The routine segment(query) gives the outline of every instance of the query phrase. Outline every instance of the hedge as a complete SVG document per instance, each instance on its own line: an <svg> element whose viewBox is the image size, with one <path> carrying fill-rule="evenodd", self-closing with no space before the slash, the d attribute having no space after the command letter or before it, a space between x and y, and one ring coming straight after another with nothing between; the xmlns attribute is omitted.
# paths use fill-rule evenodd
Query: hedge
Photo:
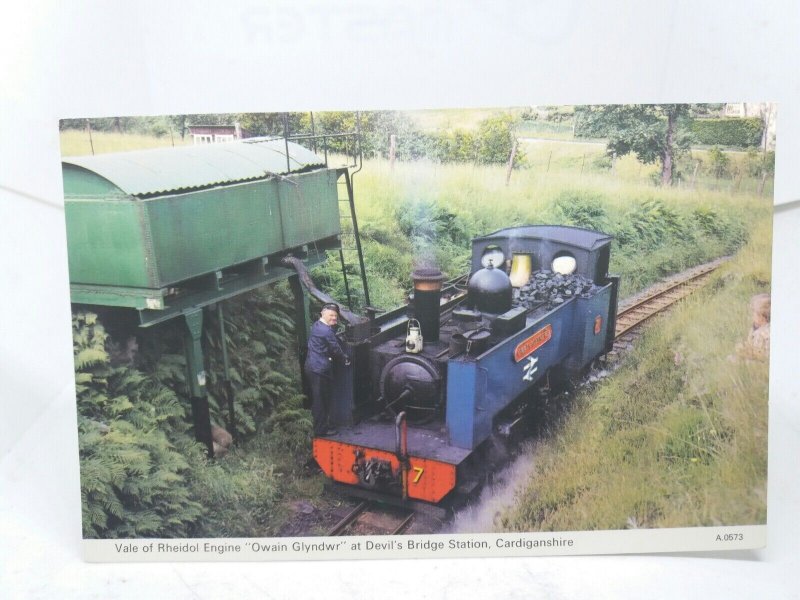
<svg viewBox="0 0 800 600"><path fill-rule="evenodd" d="M742 147L751 147L760 145L763 132L763 124L760 118L716 118L712 119L696 119L692 121L690 129L697 144Z"/></svg>

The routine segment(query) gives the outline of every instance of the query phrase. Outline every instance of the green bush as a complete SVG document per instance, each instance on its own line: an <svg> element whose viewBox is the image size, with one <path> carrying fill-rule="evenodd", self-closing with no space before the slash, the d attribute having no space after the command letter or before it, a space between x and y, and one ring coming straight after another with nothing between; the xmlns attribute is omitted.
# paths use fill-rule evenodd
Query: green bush
<svg viewBox="0 0 800 600"><path fill-rule="evenodd" d="M274 465L262 456L254 454L255 449L242 450L236 449L223 460L210 462L204 468L195 470L192 489L199 502L208 508L202 519L190 533L190 537L249 537L267 534L262 532L269 522L273 507L279 496L277 479Z"/></svg>
<svg viewBox="0 0 800 600"><path fill-rule="evenodd" d="M316 113L316 133L325 133L354 132L358 123L362 138L362 149L365 157L388 157L391 134L396 136L396 157L400 160L411 160L425 157L430 149L430 141L425 135L418 131L409 117L403 113L395 111L369 111L360 113L360 119L356 119L356 113L351 111L334 111ZM352 152L352 142L343 138L331 138L326 142L329 151L343 154Z"/></svg>
<svg viewBox="0 0 800 600"><path fill-rule="evenodd" d="M709 159L709 163L708 167L711 173L717 178L729 177L731 175L730 166L731 162L729 156L719 148L715 146L709 150L708 155Z"/></svg>
<svg viewBox="0 0 800 600"><path fill-rule="evenodd" d="M579 105L575 107L574 120L575 118L574 133L575 138L598 139L607 138L612 130L612 126L608 120L593 118L592 106Z"/></svg>
<svg viewBox="0 0 800 600"><path fill-rule="evenodd" d="M472 132L459 129L454 130L429 134L431 150L429 152L429 157L440 162L467 162L476 161L478 157L478 140Z"/></svg>
<svg viewBox="0 0 800 600"><path fill-rule="evenodd" d="M632 225L638 235L639 242L643 248L653 248L663 243L668 238L679 238L685 230L685 226L680 214L661 200L649 199L640 204L628 215Z"/></svg>
<svg viewBox="0 0 800 600"><path fill-rule="evenodd" d="M562 215L557 221L561 224L570 225L602 231L608 231L610 227L607 217L607 200L602 195L588 192L562 192L556 198L554 206Z"/></svg>
<svg viewBox="0 0 800 600"><path fill-rule="evenodd" d="M750 147L759 145L763 134L763 122L757 118L722 118L720 119L696 119L691 122L690 131L697 143L707 145L716 145L730 147Z"/></svg>
<svg viewBox="0 0 800 600"><path fill-rule="evenodd" d="M378 244L364 244L365 263L369 265L370 274L375 273L394 281L401 285L409 280L411 272L413 268L413 262L410 247L408 253L401 252L396 248Z"/></svg>
<svg viewBox="0 0 800 600"><path fill-rule="evenodd" d="M264 426L271 444L285 454L289 454L292 458L296 459L307 454L312 434L313 426L311 413L303 408L303 396L297 394L285 400L279 409L274 412L267 420Z"/></svg>
<svg viewBox="0 0 800 600"><path fill-rule="evenodd" d="M483 120L479 125L477 137L477 161L484 164L503 164L507 162L510 156L514 142L514 119L511 115L503 114ZM518 149L517 161L522 162L523 158Z"/></svg>
<svg viewBox="0 0 800 600"><path fill-rule="evenodd" d="M769 151L763 154L754 148L749 148L743 165L745 172L752 177L761 177L764 175L770 175L774 174L775 160L775 151Z"/></svg>
<svg viewBox="0 0 800 600"><path fill-rule="evenodd" d="M431 133L415 133L414 137L418 151L412 155L405 155L406 158L426 158L442 163L507 164L513 147L516 134L516 121L512 115L503 114L485 119L479 123L477 131L458 129L439 131ZM518 146L515 158L515 168L525 164L524 152Z"/></svg>
<svg viewBox="0 0 800 600"><path fill-rule="evenodd" d="M419 201L409 203L397 210L396 215L399 228L403 235L410 239L419 239L425 242L438 242L447 241L461 245L469 244L471 240L470 234L463 220L455 213L441 206L436 201Z"/></svg>

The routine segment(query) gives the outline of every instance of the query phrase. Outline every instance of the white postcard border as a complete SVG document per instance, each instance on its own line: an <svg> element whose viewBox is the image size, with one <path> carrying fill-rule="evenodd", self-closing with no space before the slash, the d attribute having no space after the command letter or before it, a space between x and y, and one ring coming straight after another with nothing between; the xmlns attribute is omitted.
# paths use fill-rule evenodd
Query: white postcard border
<svg viewBox="0 0 800 600"><path fill-rule="evenodd" d="M366 559L503 557L551 556L747 550L765 548L767 539L767 525L562 532L449 534L394 536L297 537L287 538L212 538L83 540L83 558L89 562L146 562L169 561L201 562L205 561L242 562L295 560L343 560Z"/></svg>

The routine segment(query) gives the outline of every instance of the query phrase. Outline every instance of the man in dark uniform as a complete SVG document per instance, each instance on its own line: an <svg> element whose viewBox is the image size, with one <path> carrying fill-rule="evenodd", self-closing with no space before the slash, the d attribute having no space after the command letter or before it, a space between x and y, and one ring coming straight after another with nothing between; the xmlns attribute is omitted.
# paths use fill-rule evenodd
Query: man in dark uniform
<svg viewBox="0 0 800 600"><path fill-rule="evenodd" d="M330 420L331 398L333 383L333 361L338 360L347 365L351 364L339 340L335 334L335 328L338 321L339 306L330 302L322 307L320 319L315 322L312 326L308 343L308 350L305 366L305 372L310 390L312 402L312 413L314 424L314 436L335 434L336 430L331 427Z"/></svg>

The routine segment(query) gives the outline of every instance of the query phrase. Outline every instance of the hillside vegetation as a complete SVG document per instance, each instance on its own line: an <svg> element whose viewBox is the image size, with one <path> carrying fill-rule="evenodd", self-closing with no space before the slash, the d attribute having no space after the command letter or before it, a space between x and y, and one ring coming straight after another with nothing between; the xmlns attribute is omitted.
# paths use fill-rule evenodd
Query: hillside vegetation
<svg viewBox="0 0 800 600"><path fill-rule="evenodd" d="M751 242L716 274L708 286L684 301L671 314L648 329L618 372L595 387L582 390L573 401L573 411L561 422L552 424L549 436L534 449L534 471L516 499L515 506L504 513L496 524L500 529L526 531L611 529L752 524L766 523L768 361L740 354L736 349L750 331L749 299L755 294L769 291L771 222L762 216L756 224Z"/></svg>
<svg viewBox="0 0 800 600"><path fill-rule="evenodd" d="M226 302L226 332L231 361L230 374L235 395L238 442L222 460L207 460L204 447L195 442L191 429L190 403L185 386L186 365L182 345L182 322L176 320L142 331L116 313L100 316L85 309L72 314L76 374L84 536L90 538L149 537L206 537L275 535L286 509L281 500L320 495L322 480L300 476L310 442L311 420L299 390L293 323L287 312L293 304L285 284L261 289ZM217 317L211 312L203 334L209 376L208 391L212 422L225 428L228 424L223 393L221 350ZM135 333L139 345L129 343Z"/></svg>
<svg viewBox="0 0 800 600"><path fill-rule="evenodd" d="M182 140L179 135L170 136L169 134L158 137L146 134L93 131L90 137L86 130L69 129L61 132L60 136L62 156L77 156L128 151L161 147L170 147L190 144L191 140L187 137Z"/></svg>
<svg viewBox="0 0 800 600"><path fill-rule="evenodd" d="M735 251L746 241L751 219L771 213L770 200L746 191L755 179L749 178L737 190L698 179L694 188L687 186L664 188L653 185L649 175L658 167L643 165L630 156L617 160L613 171L607 163L601 146L549 142L532 144L527 149L529 167L513 173L508 187L505 183L506 171L501 167L464 164L441 164L421 161L396 164L393 171L385 160L366 160L364 170L356 176L356 200L373 305L388 308L399 304L410 285L410 272L414 266L436 264L451 278L468 270L470 239L506 227L525 224L562 224L598 229L614 236L611 271L622 276L622 297L632 294L664 276ZM345 297L337 259L332 258L326 268L315 273L333 290L334 296Z"/></svg>

